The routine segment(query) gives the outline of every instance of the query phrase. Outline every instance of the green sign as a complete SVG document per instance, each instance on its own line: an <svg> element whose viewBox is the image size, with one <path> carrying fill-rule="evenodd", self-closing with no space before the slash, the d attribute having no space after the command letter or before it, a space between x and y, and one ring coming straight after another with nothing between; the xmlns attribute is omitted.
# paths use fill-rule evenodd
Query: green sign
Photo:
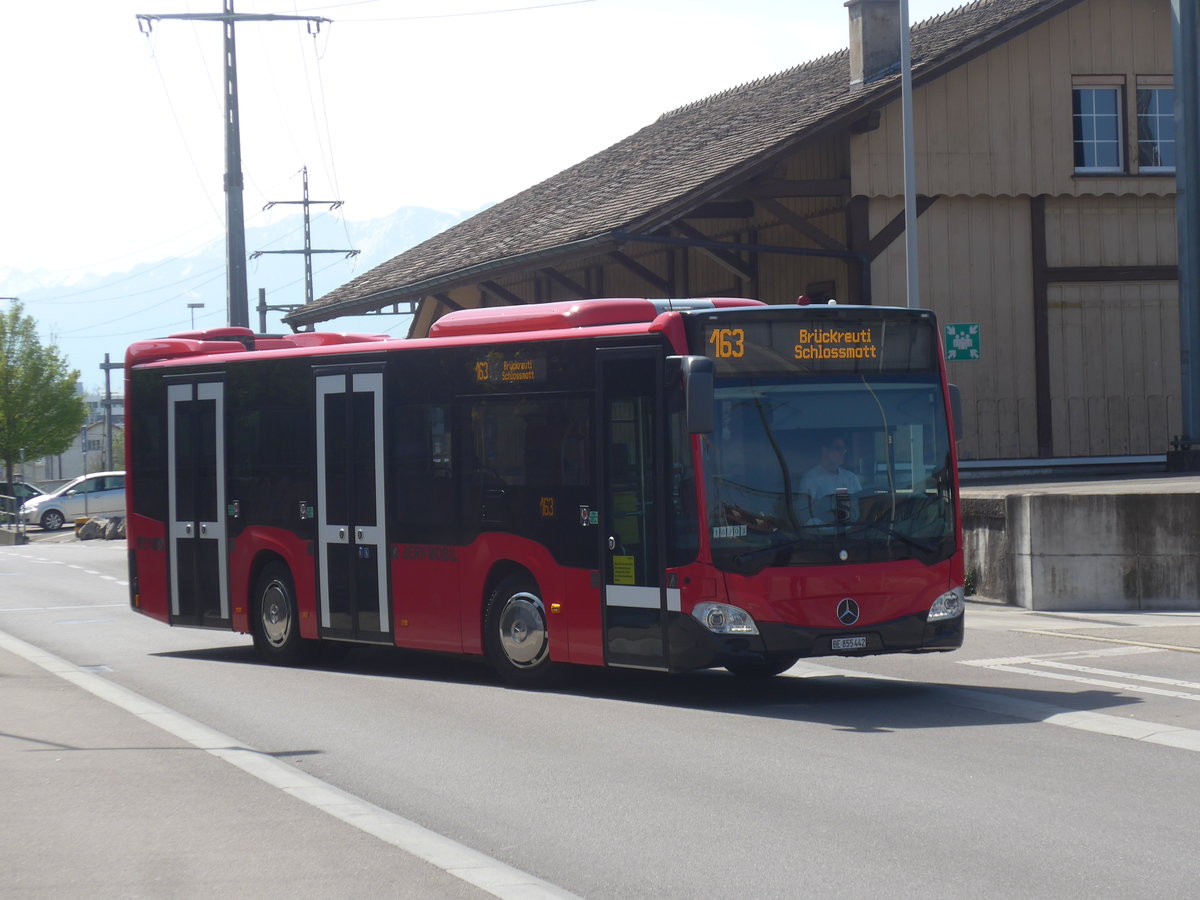
<svg viewBox="0 0 1200 900"><path fill-rule="evenodd" d="M962 324L946 324L944 327L945 357L947 361L976 361L981 359L980 340L980 326L976 323L966 323Z"/></svg>

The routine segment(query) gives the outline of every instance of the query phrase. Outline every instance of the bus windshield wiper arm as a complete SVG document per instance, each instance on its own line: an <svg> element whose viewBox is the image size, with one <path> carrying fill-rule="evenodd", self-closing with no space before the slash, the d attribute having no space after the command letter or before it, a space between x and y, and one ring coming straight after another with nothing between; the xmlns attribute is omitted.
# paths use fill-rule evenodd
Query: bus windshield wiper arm
<svg viewBox="0 0 1200 900"><path fill-rule="evenodd" d="M794 547L806 543L810 538L796 537L766 546L740 552L732 557L735 563L744 563L755 557L764 554ZM815 528L824 526L800 526L804 528Z"/></svg>
<svg viewBox="0 0 1200 900"><path fill-rule="evenodd" d="M922 542L908 536L890 526L880 522L870 521L864 521L859 524L882 532L900 541L926 553L936 553L937 547Z"/></svg>

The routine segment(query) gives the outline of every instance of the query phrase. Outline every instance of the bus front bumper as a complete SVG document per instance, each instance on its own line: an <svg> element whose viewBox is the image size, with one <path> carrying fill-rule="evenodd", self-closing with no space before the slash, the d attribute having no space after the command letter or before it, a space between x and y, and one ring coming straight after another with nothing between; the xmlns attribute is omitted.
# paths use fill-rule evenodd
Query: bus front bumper
<svg viewBox="0 0 1200 900"><path fill-rule="evenodd" d="M757 622L759 635L713 634L691 616L682 613L673 615L670 633L671 668L682 670L768 662L779 660L825 656L864 656L880 654L949 651L962 647L964 631L964 615L928 623L924 613L904 617L887 622L852 628L824 629L765 622Z"/></svg>

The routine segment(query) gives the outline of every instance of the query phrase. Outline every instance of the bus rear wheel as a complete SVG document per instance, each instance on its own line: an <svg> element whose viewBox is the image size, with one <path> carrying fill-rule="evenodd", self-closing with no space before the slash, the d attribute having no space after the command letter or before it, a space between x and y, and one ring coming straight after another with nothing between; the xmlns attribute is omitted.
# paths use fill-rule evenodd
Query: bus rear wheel
<svg viewBox="0 0 1200 900"><path fill-rule="evenodd" d="M502 580L489 596L484 618L484 647L487 658L502 679L514 685L540 687L550 684L558 674L558 667L550 660L548 631L545 608L533 579L523 575L512 575Z"/></svg>
<svg viewBox="0 0 1200 900"><path fill-rule="evenodd" d="M278 562L273 562L264 567L256 580L251 624L255 649L265 661L278 665L293 665L307 661L312 656L313 642L300 638L294 583L288 566Z"/></svg>

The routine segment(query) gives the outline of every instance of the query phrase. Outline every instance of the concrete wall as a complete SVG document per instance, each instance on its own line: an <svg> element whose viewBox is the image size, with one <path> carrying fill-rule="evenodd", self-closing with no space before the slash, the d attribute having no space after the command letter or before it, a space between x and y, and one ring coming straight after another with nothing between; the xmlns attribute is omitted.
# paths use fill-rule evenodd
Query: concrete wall
<svg viewBox="0 0 1200 900"><path fill-rule="evenodd" d="M1200 601L1200 494L1194 493L1015 493L1002 498L963 499L966 570L974 575L977 595L1029 609L1065 611L1098 610L1198 610Z"/></svg>

